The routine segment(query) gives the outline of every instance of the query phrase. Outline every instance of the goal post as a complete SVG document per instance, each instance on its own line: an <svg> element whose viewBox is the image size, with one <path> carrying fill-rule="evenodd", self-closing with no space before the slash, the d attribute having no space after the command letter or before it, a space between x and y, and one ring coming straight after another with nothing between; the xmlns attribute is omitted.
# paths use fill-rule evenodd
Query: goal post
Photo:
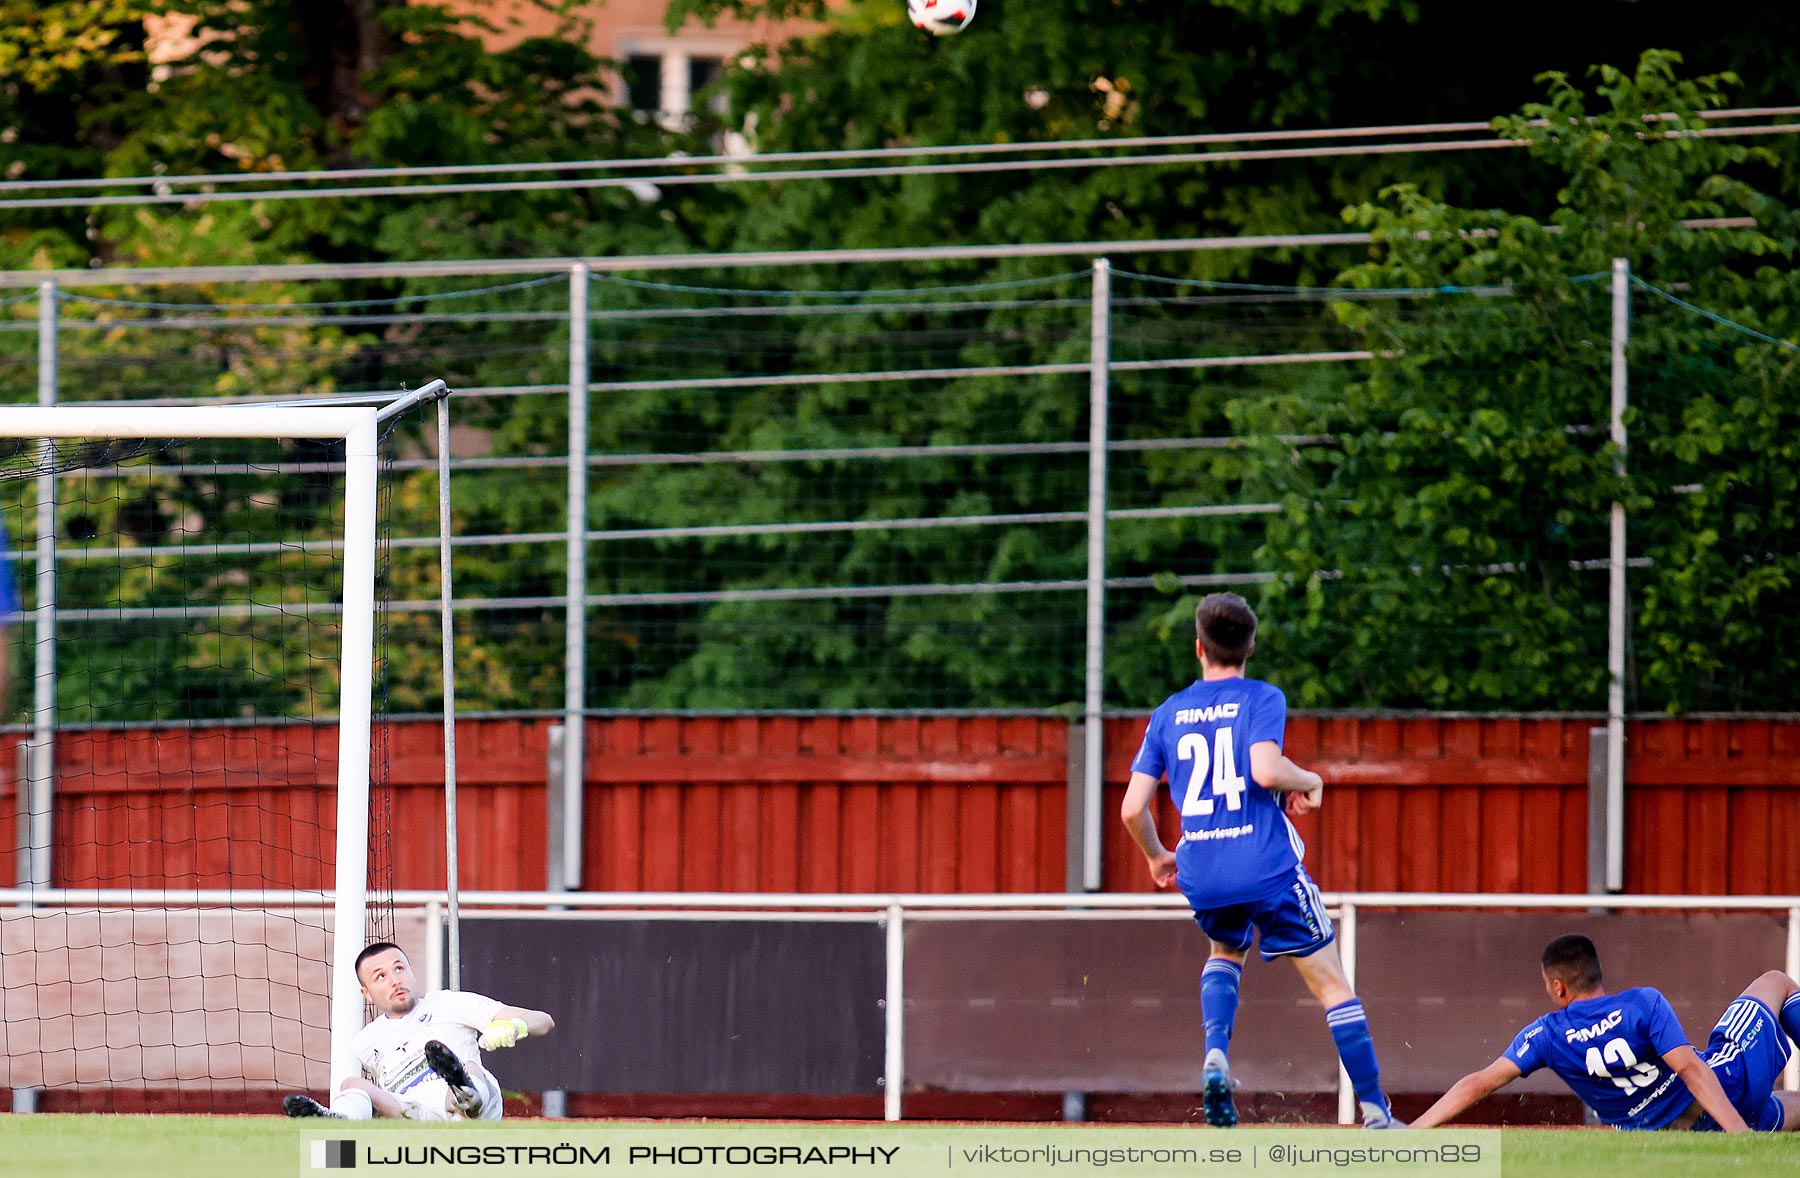
<svg viewBox="0 0 1800 1178"><path fill-rule="evenodd" d="M374 612L374 571L376 536L376 412L372 409L352 410L345 434L345 540L343 573L342 668L364 668L366 673L343 676L340 699L337 805L337 845L334 869L334 915L330 1025L331 1029L330 1088L334 1092L343 1080L361 1073L351 1045L362 1024L363 1002L358 989L345 979L345 967L361 951L367 902L368 835Z"/></svg>
<svg viewBox="0 0 1800 1178"><path fill-rule="evenodd" d="M184 1084L265 1086L335 1088L342 1079L360 1072L350 1046L364 1019L364 1004L349 967L364 945L370 901L371 770L377 649L377 571L379 528L378 475L384 426L390 418L410 407L442 398L448 391L439 380L419 390L378 404L239 404L196 406L0 406L0 442L11 439L10 477L17 486L36 474L78 479L92 468L107 468L90 480L97 484L119 473L110 464L181 451L184 446L242 439L278 443L327 443L342 447L341 500L314 515L335 520L337 535L325 540L310 538L292 544L295 554L329 550L341 573L333 601L323 606L337 632L336 667L321 673L320 658L307 644L318 640L311 612L319 603L296 605L278 571L273 580L273 605L257 599L246 585L250 574L222 566L206 580L226 585L245 596L217 609L216 617L254 632L260 623L235 621L265 611L283 615L270 625L298 625L305 633L292 650L281 649L238 656L247 677L275 677L290 663L301 668L296 674L322 675L335 688L336 758L334 781L318 780L317 787L335 786L334 833L323 831L326 810L320 809L304 831L297 822L283 827L284 816L259 813L251 820L260 838L264 827L277 830L274 839L291 838L292 845L283 849L294 861L278 861L260 847L247 872L239 869L234 843L243 824L234 816L228 836L220 836L233 879L262 869L286 882L291 890L257 890L234 883L227 891L235 898L221 905L194 858L218 853L218 848L169 851L167 864L143 844L165 829L193 831L196 815L168 819L164 810L153 819L141 813L127 813L115 821L141 828L89 852L89 857L106 857L118 843L126 844L113 857L126 868L114 866L92 878L39 871L49 857L49 846L36 846L37 810L47 807L48 791L26 796L27 782L19 782L18 877L22 884L4 903L14 905L12 935L0 944L0 979L6 986L5 1030L9 1036L8 1069L14 1091L54 1085L58 1077L71 1087L148 1086L165 1080L178 1089ZM272 1022L286 1022L279 1032L258 1032L255 1041L260 1048L266 1036L272 1062L236 1073L202 1064L183 1063L182 1050L194 1050L193 1030L182 1031L180 1015L209 1020L220 1012L217 997L147 1000L167 1005L148 1007L176 1025L158 1038L143 1032L144 1017L136 1012L116 1009L102 999L97 1017L76 991L90 979L95 986L120 982L117 950L139 953L135 936L125 947L117 944L120 927L136 928L142 912L160 909L163 926L190 916L197 931L188 949L197 961L227 928L234 937L238 928L258 920L295 960L249 966L245 993L268 993L280 984L298 988L298 996L277 1014L272 1004L265 1013ZM287 536L251 537L235 545L218 537L177 532L175 546L140 543L123 524L109 551L127 573L150 578L165 575L170 554L192 539L191 550L258 551L266 558ZM29 927L30 918L58 909L67 929L78 906L82 917L92 917L94 931L80 945L105 963L92 980L72 964L79 952L74 938ZM128 608L122 595L112 598L106 608L69 611L104 631L109 610L122 619L185 616L180 608ZM330 743L305 751L311 736L296 736L269 755L270 766L290 763L295 756L322 767ZM326 990L329 1056L319 1060L317 1013L301 1016L298 1006L310 1006L320 983ZM327 904L332 919L328 939L315 916L309 926L288 928L281 923L308 907L322 915ZM175 949L165 944L146 954L144 969L174 968ZM57 701L40 693L37 704L39 733L56 724ZM113 489L104 506L89 514L124 516L130 496ZM119 1057L118 1039L137 1052L137 1063L93 1063L91 1053L98 1050L111 1060ZM305 724L318 699L311 694L283 722ZM121 679L135 675L154 679L162 667L122 664ZM26 608L22 617L56 615L60 603L40 601ZM49 514L40 511L37 518L55 520L64 494L58 489L38 495L51 500ZM238 781L234 788L262 790L285 784L278 781ZM11 968L6 952L24 945L18 959L30 958L30 965ZM39 1026L26 1033L18 1010L31 1010ZM330 845L329 894L324 893L325 865L317 861ZM53 1031L43 1025L55 1018L68 1019L70 1027ZM207 477L181 466L182 477L203 483ZM223 683L230 658L220 655L217 672ZM115 732L100 735L127 745L136 731L121 737ZM107 819L76 816L69 821L104 825ZM82 837L74 831L55 834L59 844ZM263 716L246 703L242 714L259 723ZM46 949L62 953L60 960L45 966ZM219 1045L207 1034L198 1047L203 1051ZM233 1010L221 1020L237 1026L241 1013ZM311 960L329 945L329 962ZM171 962L165 967L152 964L159 952ZM226 1053L251 1054L235 1042ZM23 1067L19 1061L35 1051L39 1058ZM179 982L156 980L163 989L178 988ZM249 463L253 476L272 468ZM196 632L210 623L199 621L188 624ZM96 787L97 794L129 783ZM100 1019L97 1026L81 1024L81 1018ZM229 775L231 767L221 761L220 774ZM232 976L226 989L234 990L239 978ZM203 970L195 987L208 984ZM185 607L190 614L209 607ZM134 986L141 980L133 973L128 979ZM224 972L244 967L227 963ZM21 920L30 931L19 935ZM311 856L296 867L300 854ZM193 888L178 886L192 878ZM83 887L94 881L107 886ZM259 641L253 632L245 642ZM273 640L276 648L288 639Z"/></svg>

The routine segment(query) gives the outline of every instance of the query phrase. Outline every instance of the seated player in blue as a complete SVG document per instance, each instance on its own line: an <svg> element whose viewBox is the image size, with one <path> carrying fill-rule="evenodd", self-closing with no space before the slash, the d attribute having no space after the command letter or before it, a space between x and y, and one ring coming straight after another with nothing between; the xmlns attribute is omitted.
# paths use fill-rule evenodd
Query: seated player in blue
<svg viewBox="0 0 1800 1178"><path fill-rule="evenodd" d="M1326 1021L1354 1087L1366 1128L1401 1128L1380 1085L1377 1060L1362 1004L1349 986L1334 943L1335 931L1316 887L1301 863L1304 847L1286 814L1306 814L1320 806L1323 784L1318 774L1295 765L1282 751L1286 714L1284 693L1268 683L1245 678L1244 666L1254 649L1257 619L1247 602L1233 593L1207 595L1196 610L1197 651L1202 678L1167 699L1153 714L1133 765L1120 817L1145 856L1156 887L1180 886L1212 948L1200 984L1206 1051L1202 1072L1204 1110L1208 1123L1223 1128L1237 1124L1228 1057L1244 960L1258 932L1263 959L1288 958L1325 1009ZM1173 854L1162 845L1150 808L1164 777L1181 818L1182 840Z"/></svg>
<svg viewBox="0 0 1800 1178"><path fill-rule="evenodd" d="M1483 1069L1462 1078L1414 1124L1419 1128L1441 1125L1511 1081L1545 1066L1551 1068L1603 1122L1621 1129L1666 1129L1738 1132L1800 1130L1800 1094L1772 1091L1790 1055L1788 1036L1800 1043L1800 986L1784 972L1766 971L1729 1005L1713 1029L1702 1056L1691 1046L1665 996L1653 988L1637 987L1609 996L1603 988L1600 961L1590 938L1568 934L1551 941L1540 958L1545 988L1557 1009L1524 1027L1503 1055Z"/></svg>

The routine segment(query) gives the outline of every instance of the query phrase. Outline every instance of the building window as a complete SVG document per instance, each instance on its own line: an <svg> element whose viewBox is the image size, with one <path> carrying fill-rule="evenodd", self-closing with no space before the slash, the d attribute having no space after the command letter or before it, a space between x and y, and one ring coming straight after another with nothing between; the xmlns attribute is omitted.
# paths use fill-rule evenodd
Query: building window
<svg viewBox="0 0 1800 1178"><path fill-rule="evenodd" d="M694 109L694 95L720 78L724 71L725 56L716 50L700 54L674 44L666 47L638 45L624 54L620 72L623 85L622 101L631 111L653 116L671 128L681 125ZM714 101L714 109L722 109L722 103Z"/></svg>
<svg viewBox="0 0 1800 1178"><path fill-rule="evenodd" d="M724 64L721 58L705 56L691 56L688 62L688 83L689 109L691 110L694 97L721 77L724 71Z"/></svg>
<svg viewBox="0 0 1800 1178"><path fill-rule="evenodd" d="M626 92L626 105L633 111L652 113L662 112L664 108L663 61L661 55L633 54L626 58L623 76Z"/></svg>

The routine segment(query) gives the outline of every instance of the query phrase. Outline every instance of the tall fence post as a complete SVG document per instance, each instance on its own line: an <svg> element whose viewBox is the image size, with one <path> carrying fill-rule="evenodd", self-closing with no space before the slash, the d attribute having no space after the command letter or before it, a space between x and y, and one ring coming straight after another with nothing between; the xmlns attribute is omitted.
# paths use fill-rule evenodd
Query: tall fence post
<svg viewBox="0 0 1800 1178"><path fill-rule="evenodd" d="M1103 732L1106 527L1110 346L1110 262L1102 257L1094 262L1092 276L1091 317L1089 469L1087 523L1086 626L1083 724L1084 756L1083 888L1088 891L1099 891L1102 883L1102 814L1105 782Z"/></svg>
<svg viewBox="0 0 1800 1178"><path fill-rule="evenodd" d="M45 438L40 444L41 466L37 481L36 543L33 726L30 781L29 876L23 882L35 888L50 888L53 877L54 757L56 685L55 641L56 573L56 514L57 486L54 468L55 440ZM38 326L38 405L55 406L58 399L59 298L56 282L46 281L39 285Z"/></svg>
<svg viewBox="0 0 1800 1178"><path fill-rule="evenodd" d="M884 1003L884 1066L883 1073L884 1121L900 1121L903 1115L904 1059L904 909L897 900L887 906L885 926L886 963Z"/></svg>
<svg viewBox="0 0 1800 1178"><path fill-rule="evenodd" d="M22 759L23 778L18 782L20 853L17 858L19 886L33 890L52 887L53 871L56 668L55 655L56 498L57 489L53 458L56 441L47 438L40 442L40 473L37 478L35 561L36 607L34 613L32 735ZM54 406L58 399L59 294L55 281L43 281L38 287L38 404ZM18 1087L12 1091L13 1112L28 1113L38 1111L38 1090Z"/></svg>
<svg viewBox="0 0 1800 1178"><path fill-rule="evenodd" d="M424 934L425 984L427 992L444 988L446 969L445 919L444 906L440 901L433 899L425 903Z"/></svg>
<svg viewBox="0 0 1800 1178"><path fill-rule="evenodd" d="M457 773L454 608L451 536L453 529L449 463L451 440L448 396L437 401L440 598L443 732L446 836L446 886L448 910L448 988L460 991L460 923L459 832L457 808Z"/></svg>
<svg viewBox="0 0 1800 1178"><path fill-rule="evenodd" d="M1068 723L1065 765L1065 819L1064 892L1073 893L1086 891L1086 855L1087 797L1086 722L1080 718L1074 718Z"/></svg>
<svg viewBox="0 0 1800 1178"><path fill-rule="evenodd" d="M1592 726L1588 731L1587 789L1588 793L1587 890L1590 895L1604 894L1608 889L1608 852L1611 808L1608 794L1609 728Z"/></svg>
<svg viewBox="0 0 1800 1178"><path fill-rule="evenodd" d="M1611 510L1609 565L1607 753L1606 776L1606 890L1616 892L1624 890L1625 758L1625 676L1627 623L1625 506L1622 497L1614 500ZM1610 438L1616 452L1616 475L1624 478L1627 437L1624 418L1628 402L1627 345L1629 337L1629 262L1621 257L1612 262L1611 389Z"/></svg>
<svg viewBox="0 0 1800 1178"><path fill-rule="evenodd" d="M547 731L545 775L547 830L545 876L545 891L560 892L568 890L564 865L564 835L557 822L566 809L564 798L566 783L565 740L566 726L560 722L549 726Z"/></svg>
<svg viewBox="0 0 1800 1178"><path fill-rule="evenodd" d="M558 723L548 728L545 772L546 794L546 811L548 822L546 853L546 893L560 893L568 890L564 861L564 831L557 827L556 820L565 810L566 777L565 744L566 725ZM567 1104L566 1089L546 1089L541 1096L540 1115L547 1119L560 1119L566 1117ZM548 904L546 911L566 911L566 905Z"/></svg>
<svg viewBox="0 0 1800 1178"><path fill-rule="evenodd" d="M551 819L562 824L564 885L576 891L582 887L585 743L586 543L588 492L589 266L579 262L570 269L569 320L567 539L564 726L562 814Z"/></svg>

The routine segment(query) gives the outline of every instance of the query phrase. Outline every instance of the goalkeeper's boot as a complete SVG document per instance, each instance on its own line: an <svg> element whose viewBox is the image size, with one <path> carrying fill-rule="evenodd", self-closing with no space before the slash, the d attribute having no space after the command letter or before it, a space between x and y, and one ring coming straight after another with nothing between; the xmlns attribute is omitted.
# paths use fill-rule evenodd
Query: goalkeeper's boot
<svg viewBox="0 0 1800 1178"><path fill-rule="evenodd" d="M1363 1128L1374 1130L1403 1130L1409 1127L1406 1123L1394 1117L1384 1094L1380 1101L1360 1101L1360 1107L1363 1118Z"/></svg>
<svg viewBox="0 0 1800 1178"><path fill-rule="evenodd" d="M293 1094L285 1097L283 1103L284 1112L289 1118L319 1117L337 1119L348 1119L341 1114L333 1111L310 1096L302 1094Z"/></svg>
<svg viewBox="0 0 1800 1178"><path fill-rule="evenodd" d="M429 1040L424 1046L424 1055L429 1068L449 1086L452 1105L458 1113L469 1119L479 1119L484 1109L484 1100L462 1062L450 1048L439 1040Z"/></svg>
<svg viewBox="0 0 1800 1178"><path fill-rule="evenodd" d="M1215 1048L1207 1052L1203 1068L1203 1109L1207 1123L1213 1127L1226 1128L1237 1126L1238 1120L1227 1058L1223 1052Z"/></svg>

